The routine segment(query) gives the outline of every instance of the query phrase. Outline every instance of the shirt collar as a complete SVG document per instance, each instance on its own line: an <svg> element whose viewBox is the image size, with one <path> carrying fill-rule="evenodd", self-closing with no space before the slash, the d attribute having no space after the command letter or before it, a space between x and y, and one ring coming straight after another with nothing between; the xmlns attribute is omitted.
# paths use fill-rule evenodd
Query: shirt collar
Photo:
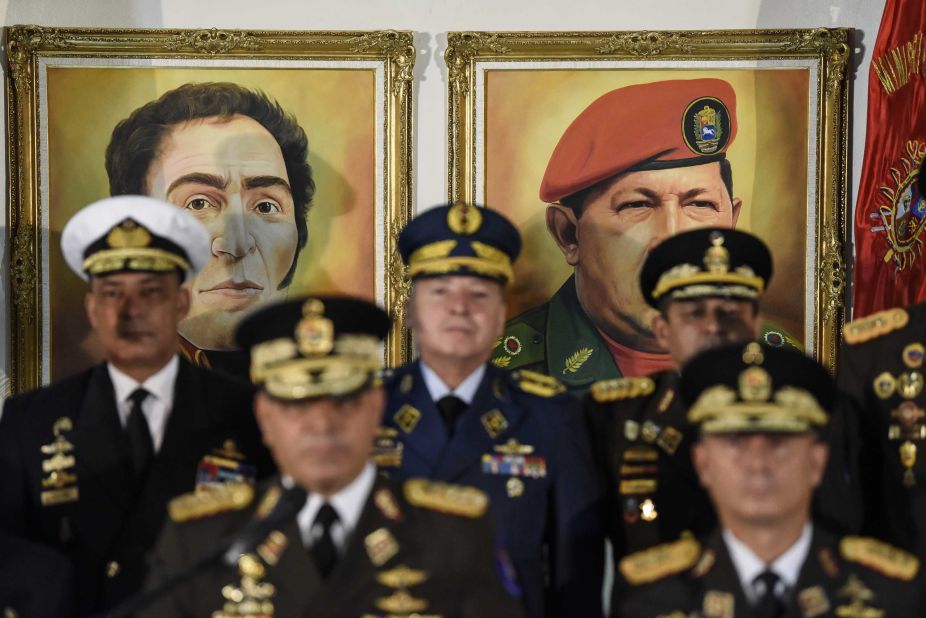
<svg viewBox="0 0 926 618"><path fill-rule="evenodd" d="M742 588L750 601L755 602L753 583L756 577L767 569L773 571L787 588L792 589L796 586L801 568L809 554L812 536L812 525L808 521L796 542L770 564L766 565L757 555L730 531L726 529L722 530L722 535L732 561L740 580Z"/></svg>
<svg viewBox="0 0 926 618"><path fill-rule="evenodd" d="M135 390L140 387L148 391L149 395L154 397L165 410L171 410L173 405L175 380L179 369L179 357L175 354L166 365L142 383L138 383L135 379L122 372L111 363L107 363L107 367L114 390L117 403L124 403Z"/></svg>
<svg viewBox="0 0 926 618"><path fill-rule="evenodd" d="M369 461L358 476L339 492L326 498L316 493L310 493L304 506L297 515L297 520L305 546L311 545L311 528L319 509L326 502L334 508L338 516L338 521L342 531L340 542L336 538L335 543L342 548L357 525L376 478L375 466ZM291 486L292 480L284 477L283 482L284 486Z"/></svg>
<svg viewBox="0 0 926 618"><path fill-rule="evenodd" d="M421 360L420 364L424 381L431 398L435 402L448 395L453 395L459 398L467 405L471 404L486 372L486 364L481 365L461 382L455 389L451 389L443 381L425 362Z"/></svg>

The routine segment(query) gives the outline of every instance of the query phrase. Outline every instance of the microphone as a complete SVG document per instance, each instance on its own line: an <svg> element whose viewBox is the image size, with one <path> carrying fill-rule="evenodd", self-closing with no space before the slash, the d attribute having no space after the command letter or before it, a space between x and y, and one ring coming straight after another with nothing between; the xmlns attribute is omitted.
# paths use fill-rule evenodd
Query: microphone
<svg viewBox="0 0 926 618"><path fill-rule="evenodd" d="M222 544L221 558L220 562L227 566L235 566L240 556L251 551L272 531L295 516L305 504L307 497L307 491L295 486L283 491L274 507L265 517L253 520L244 528Z"/></svg>
<svg viewBox="0 0 926 618"><path fill-rule="evenodd" d="M155 587L137 594L101 616L105 618L129 618L181 584L202 573L218 568L236 566L240 556L251 551L274 530L294 517L305 504L308 493L297 486L283 490L276 504L266 516L251 521L245 527L221 542L217 546L190 565L173 574L169 575Z"/></svg>

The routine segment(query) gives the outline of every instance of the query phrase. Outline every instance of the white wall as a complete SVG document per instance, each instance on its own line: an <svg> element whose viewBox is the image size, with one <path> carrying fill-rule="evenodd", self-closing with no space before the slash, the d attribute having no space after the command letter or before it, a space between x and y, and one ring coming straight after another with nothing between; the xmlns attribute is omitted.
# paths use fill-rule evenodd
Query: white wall
<svg viewBox="0 0 926 618"><path fill-rule="evenodd" d="M853 193L857 186L863 148L868 64L885 0L689 0L652 0L648 2L621 0L477 0L454 2L447 0L246 0L10 0L0 0L5 25L32 23L51 26L170 28L217 27L263 29L346 30L399 29L415 31L419 53L415 71L417 86L415 139L417 153L429 153L415 161L416 205L420 211L446 199L446 155L447 81L442 58L448 30L626 30L850 27L858 29L861 39L854 97L852 160ZM0 299L4 299L8 271L4 235L0 235L3 285L0 289ZM0 332L6 333L6 301L0 302ZM7 346L5 340L0 355L0 369L7 366ZM5 160L0 175L6 174Z"/></svg>

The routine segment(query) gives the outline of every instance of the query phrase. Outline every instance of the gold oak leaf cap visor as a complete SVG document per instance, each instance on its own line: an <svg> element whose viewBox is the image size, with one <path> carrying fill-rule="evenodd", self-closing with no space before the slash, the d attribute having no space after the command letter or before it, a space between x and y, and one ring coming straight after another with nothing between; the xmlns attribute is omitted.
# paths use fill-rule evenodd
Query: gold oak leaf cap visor
<svg viewBox="0 0 926 618"><path fill-rule="evenodd" d="M689 409L688 420L701 428L701 434L724 433L797 433L814 432L822 436L826 431L837 390L828 371L814 360L799 352L763 346L755 341L707 351L695 357L683 368L680 392Z"/></svg>
<svg viewBox="0 0 926 618"><path fill-rule="evenodd" d="M144 196L124 195L104 199L91 204L78 211L67 223L62 233L61 248L68 266L83 279L119 272L169 272L177 269L185 279L194 276L206 263L210 254L211 239L208 232L200 222L181 208L160 200Z"/></svg>
<svg viewBox="0 0 926 618"><path fill-rule="evenodd" d="M412 280L420 277L450 275L466 275L482 277L497 281L503 284L510 283L514 278L512 265L521 250L521 237L515 226L501 214L487 208L460 202L432 208L418 215L407 224L398 237L398 248L405 266L405 275Z"/></svg>
<svg viewBox="0 0 926 618"><path fill-rule="evenodd" d="M356 298L332 296L311 296L268 305L245 318L236 331L236 344L250 352L250 372L252 382L274 397L283 400L298 400L329 396L346 396L376 382L383 367L382 341L390 329L391 320L384 311L372 303Z"/></svg>
<svg viewBox="0 0 926 618"><path fill-rule="evenodd" d="M682 300L712 297L731 298L745 300L759 300L766 289L773 272L771 253L764 242L752 234L729 228L699 228L669 237L658 245L647 255L640 272L640 284L644 299L656 309L663 299Z"/></svg>

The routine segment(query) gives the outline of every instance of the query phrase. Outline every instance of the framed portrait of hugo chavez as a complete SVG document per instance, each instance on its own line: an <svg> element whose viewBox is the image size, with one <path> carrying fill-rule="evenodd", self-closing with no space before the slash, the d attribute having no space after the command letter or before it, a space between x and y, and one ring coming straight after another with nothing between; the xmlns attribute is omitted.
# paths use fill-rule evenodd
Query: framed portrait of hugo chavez
<svg viewBox="0 0 926 618"><path fill-rule="evenodd" d="M843 315L846 181L847 30L808 30L688 32L450 32L446 55L450 93L450 198L474 202L505 213L522 232L523 247L509 296L509 321L492 357L496 365L529 368L548 373L578 391L597 380L653 372L669 361L650 328L655 310L645 303L637 280L641 264L651 247L669 235L695 227L734 227L758 235L771 250L775 271L762 298L763 337L770 345L794 345L833 368Z"/></svg>
<svg viewBox="0 0 926 618"><path fill-rule="evenodd" d="M164 199L200 218L211 235L212 252L205 268L190 281L191 310L179 327L184 354L199 364L246 372L245 355L234 348L233 329L242 315L272 300L309 293L342 293L374 299L395 315L401 286L389 265L395 236L409 217L411 166L410 132L412 71L415 55L411 33L394 31L330 32L57 29L17 25L8 29L10 136L10 202L12 378L17 392L63 377L100 360L100 352L83 310L85 283L67 268L59 246L61 229L77 209L111 195L143 193ZM408 343L398 322L383 349L388 364L403 360ZM264 188L273 185L282 197L266 198Z"/></svg>

